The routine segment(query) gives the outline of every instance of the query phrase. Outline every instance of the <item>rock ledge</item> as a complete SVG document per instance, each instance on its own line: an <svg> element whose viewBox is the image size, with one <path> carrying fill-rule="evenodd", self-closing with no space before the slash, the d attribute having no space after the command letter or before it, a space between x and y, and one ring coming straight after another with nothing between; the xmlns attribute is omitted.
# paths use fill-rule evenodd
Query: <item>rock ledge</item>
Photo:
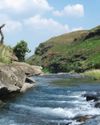
<svg viewBox="0 0 100 125"><path fill-rule="evenodd" d="M7 65L9 64L6 64L0 63L0 99L5 96L6 96L11 93L16 92L24 92L28 89L34 86L34 82L35 82L34 80L30 78L30 76L35 75L39 75L43 74L42 70L41 70L42 68L38 66L32 66L28 64L24 63L16 62L12 62L14 63Z"/></svg>

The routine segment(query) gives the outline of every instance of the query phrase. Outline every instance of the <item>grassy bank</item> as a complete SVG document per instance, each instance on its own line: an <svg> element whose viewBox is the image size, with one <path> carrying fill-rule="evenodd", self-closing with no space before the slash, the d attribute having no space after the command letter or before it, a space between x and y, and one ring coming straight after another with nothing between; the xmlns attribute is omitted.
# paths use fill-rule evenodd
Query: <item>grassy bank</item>
<svg viewBox="0 0 100 125"><path fill-rule="evenodd" d="M11 61L12 50L8 47L4 45L0 45L0 62L5 63L10 63Z"/></svg>
<svg viewBox="0 0 100 125"><path fill-rule="evenodd" d="M84 75L92 78L96 80L100 80L100 69L96 70L92 70L84 72Z"/></svg>

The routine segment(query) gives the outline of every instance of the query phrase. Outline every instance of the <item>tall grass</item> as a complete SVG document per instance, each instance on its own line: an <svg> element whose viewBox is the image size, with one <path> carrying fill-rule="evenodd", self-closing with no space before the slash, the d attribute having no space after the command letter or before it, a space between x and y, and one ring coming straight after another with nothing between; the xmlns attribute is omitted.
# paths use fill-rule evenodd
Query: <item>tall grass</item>
<svg viewBox="0 0 100 125"><path fill-rule="evenodd" d="M10 63L11 61L11 56L12 52L11 52L10 48L4 45L0 45L0 62L5 63Z"/></svg>
<svg viewBox="0 0 100 125"><path fill-rule="evenodd" d="M96 80L100 80L100 69L96 70L92 70L84 72L84 75L94 78Z"/></svg>

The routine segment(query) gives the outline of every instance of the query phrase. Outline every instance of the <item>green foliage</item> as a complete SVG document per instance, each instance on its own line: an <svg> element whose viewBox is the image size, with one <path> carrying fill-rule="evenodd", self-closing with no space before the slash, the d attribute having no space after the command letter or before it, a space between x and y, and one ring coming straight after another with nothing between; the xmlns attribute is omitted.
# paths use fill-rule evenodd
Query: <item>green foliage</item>
<svg viewBox="0 0 100 125"><path fill-rule="evenodd" d="M68 68L66 59L62 56L61 55L58 55L54 56L54 57L49 60L51 60L48 66L49 71L52 72L56 73L61 72L67 72L65 71L69 72L69 68Z"/></svg>
<svg viewBox="0 0 100 125"><path fill-rule="evenodd" d="M39 47L36 48L35 53L35 54L40 55L44 53L41 53L42 49L44 46L44 44L42 43L40 43Z"/></svg>
<svg viewBox="0 0 100 125"><path fill-rule="evenodd" d="M43 68L43 72L46 73L50 73L48 68Z"/></svg>
<svg viewBox="0 0 100 125"><path fill-rule="evenodd" d="M17 44L13 49L14 54L18 57L19 61L25 61L25 57L27 52L30 52L28 48L27 42L26 42L22 40L23 41L21 41L18 43Z"/></svg>
<svg viewBox="0 0 100 125"><path fill-rule="evenodd" d="M31 56L28 60L27 58L26 63L30 64L31 65L37 65L37 63L40 67L41 65L41 56L36 55L38 56L33 55L35 56Z"/></svg>

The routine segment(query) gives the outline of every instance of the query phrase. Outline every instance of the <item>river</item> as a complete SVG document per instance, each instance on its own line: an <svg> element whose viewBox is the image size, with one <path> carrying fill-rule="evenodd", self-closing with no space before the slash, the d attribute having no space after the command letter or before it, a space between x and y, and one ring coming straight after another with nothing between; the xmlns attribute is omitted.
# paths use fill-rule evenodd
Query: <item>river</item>
<svg viewBox="0 0 100 125"><path fill-rule="evenodd" d="M37 83L36 87L31 89L25 93L20 95L15 98L11 98L4 107L0 109L0 125L67 125L67 123L72 123L68 125L76 125L81 124L72 119L76 116L85 115L100 115L100 109L94 108L92 102L87 102L84 97L83 95L86 93L91 91L96 92L100 90L100 84L98 83L91 83L91 81L89 81L81 80L85 78L78 78L79 76L62 75L58 74L60 75L54 75L40 76L34 77ZM76 77L74 79L70 78L72 77Z"/></svg>

